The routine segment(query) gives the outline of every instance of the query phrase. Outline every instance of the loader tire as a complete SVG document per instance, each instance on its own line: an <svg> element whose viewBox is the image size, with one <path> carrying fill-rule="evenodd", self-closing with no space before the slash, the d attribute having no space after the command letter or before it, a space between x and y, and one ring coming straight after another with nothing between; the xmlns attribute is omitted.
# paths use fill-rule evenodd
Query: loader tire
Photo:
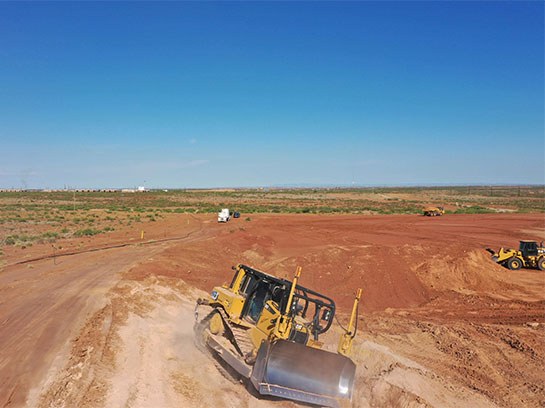
<svg viewBox="0 0 545 408"><path fill-rule="evenodd" d="M538 269L542 271L545 271L545 256L544 258L543 256L539 258L537 262Z"/></svg>
<svg viewBox="0 0 545 408"><path fill-rule="evenodd" d="M519 258L513 257L514 258L510 258L507 262L507 265L510 270L520 270L522 266L522 262Z"/></svg>

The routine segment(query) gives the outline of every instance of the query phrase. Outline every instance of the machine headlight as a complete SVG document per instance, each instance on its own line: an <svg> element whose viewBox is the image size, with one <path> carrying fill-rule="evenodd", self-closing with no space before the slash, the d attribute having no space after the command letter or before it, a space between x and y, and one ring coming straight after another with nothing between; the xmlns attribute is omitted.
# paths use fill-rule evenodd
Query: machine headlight
<svg viewBox="0 0 545 408"><path fill-rule="evenodd" d="M213 300L217 300L218 296L218 292L214 290L214 291L211 292L211 296Z"/></svg>

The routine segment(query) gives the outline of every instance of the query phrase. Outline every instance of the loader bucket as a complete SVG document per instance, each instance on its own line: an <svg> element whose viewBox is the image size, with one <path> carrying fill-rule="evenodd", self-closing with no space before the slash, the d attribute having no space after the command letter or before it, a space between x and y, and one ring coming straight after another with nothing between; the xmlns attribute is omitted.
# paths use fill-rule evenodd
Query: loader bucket
<svg viewBox="0 0 545 408"><path fill-rule="evenodd" d="M263 342L258 352L255 364L250 378L253 385L260 394L280 397L328 407L339 407L339 400L351 398L356 366L350 359L342 355L283 340L279 340L273 343Z"/></svg>

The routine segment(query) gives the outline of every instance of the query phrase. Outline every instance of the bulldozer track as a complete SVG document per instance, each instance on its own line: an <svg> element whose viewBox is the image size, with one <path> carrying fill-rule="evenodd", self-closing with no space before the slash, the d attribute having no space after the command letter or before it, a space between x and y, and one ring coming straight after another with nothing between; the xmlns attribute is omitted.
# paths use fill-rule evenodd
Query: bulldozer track
<svg viewBox="0 0 545 408"><path fill-rule="evenodd" d="M205 332L206 326L208 322L213 316L214 312L211 312L201 320L195 323L194 327L195 339L195 344L200 351L208 354L209 353L206 346L205 336ZM196 313L197 315L197 310Z"/></svg>
<svg viewBox="0 0 545 408"><path fill-rule="evenodd" d="M195 342L200 351L210 356L224 377L231 381L236 383L240 382L243 377L230 367L225 364L221 359L216 358L213 350L207 345L206 336L222 337L229 342L239 356L240 360L244 361L246 356L251 354L253 350L253 345L247 334L247 329L232 325L228 320L226 312L220 308L215 308L202 319L194 324ZM216 313L220 315L224 324L224 334L221 336L215 336L208 331L207 324ZM195 313L198 319L198 309L200 305L197 305Z"/></svg>
<svg viewBox="0 0 545 408"><path fill-rule="evenodd" d="M254 348L252 343L247 332L249 330L241 327L236 327L231 325L230 328L239 347L241 351L243 356L250 354Z"/></svg>
<svg viewBox="0 0 545 408"><path fill-rule="evenodd" d="M226 312L220 308L213 308L213 310L206 315L201 321L195 324L194 329L195 332L200 339L204 339L207 324L216 312L221 316L224 326L224 336L231 344L242 358L249 352L251 352L253 347L250 340L245 334L246 330L233 326L229 321ZM201 351L205 351L202 347ZM198 315L197 310L196 311L196 315Z"/></svg>
<svg viewBox="0 0 545 408"><path fill-rule="evenodd" d="M206 340L207 335L213 336L208 332L207 325L215 313L224 314L226 313L220 309L214 309L201 320L195 323L194 327L196 347L210 358L222 376L227 380L234 384L242 382L242 377L234 370L227 365L219 358L215 354L213 350L208 347ZM236 349L239 346L233 345ZM229 323L224 320L224 323L229 324ZM234 335L232 339L236 341ZM196 316L198 307L197 305L196 312ZM233 342L228 339L231 343ZM222 316L223 321L224 316Z"/></svg>
<svg viewBox="0 0 545 408"><path fill-rule="evenodd" d="M207 347L206 339L206 335L212 335L207 332L207 324L218 311L214 309L202 319L194 324L194 330L195 336L194 341L196 346L199 350L210 358L220 373L225 379L234 384L237 384L241 382L241 377L235 372L227 366L225 364L221 359L215 357L214 352ZM198 317L198 304L195 312Z"/></svg>

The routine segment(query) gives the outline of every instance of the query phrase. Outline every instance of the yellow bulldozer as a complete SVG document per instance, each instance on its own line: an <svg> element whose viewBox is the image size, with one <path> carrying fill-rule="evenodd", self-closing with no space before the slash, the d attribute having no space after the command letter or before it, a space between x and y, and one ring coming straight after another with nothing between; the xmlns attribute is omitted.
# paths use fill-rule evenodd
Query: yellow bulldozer
<svg viewBox="0 0 545 408"><path fill-rule="evenodd" d="M545 249L542 242L538 245L537 241L527 240L521 240L519 246L519 250L508 248L502 248L497 252L489 248L485 249L492 254L492 260L511 270L518 270L523 267L528 268L536 268L540 270L545 270Z"/></svg>
<svg viewBox="0 0 545 408"><path fill-rule="evenodd" d="M234 273L231 283L213 289L209 298L198 298L195 310L196 321L194 328L197 346L211 355L224 368L255 388L258 393L328 407L338 407L351 399L356 369L355 363L348 357L357 331L358 306L361 296L361 288L357 291L349 323L339 341L337 353L323 350L319 336L329 330L334 320L336 303L331 299L297 283L302 270L299 266L292 281L279 278L240 263L233 267ZM207 310L201 317L201 309Z"/></svg>
<svg viewBox="0 0 545 408"><path fill-rule="evenodd" d="M444 215L445 211L443 207L426 207L422 210L424 216L440 216Z"/></svg>

